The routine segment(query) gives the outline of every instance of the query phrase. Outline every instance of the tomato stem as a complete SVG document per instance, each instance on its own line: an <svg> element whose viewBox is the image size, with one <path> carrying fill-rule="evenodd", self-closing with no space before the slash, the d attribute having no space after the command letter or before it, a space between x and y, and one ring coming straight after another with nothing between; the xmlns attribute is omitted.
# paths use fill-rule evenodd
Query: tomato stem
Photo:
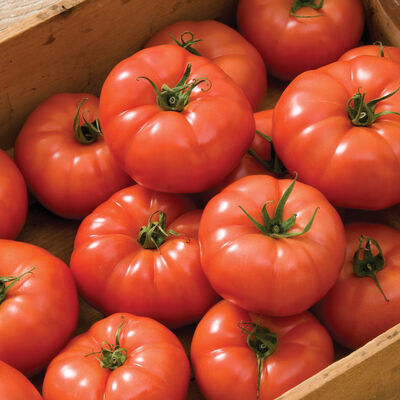
<svg viewBox="0 0 400 400"><path fill-rule="evenodd" d="M122 317L122 322L116 332L115 346L105 341L101 342L101 350L97 352L93 352L89 354L85 355L85 357L95 355L95 357L99 362L102 368L106 368L112 371L123 365L127 359L128 353L125 348L120 347L120 336L121 332L124 322L124 317Z"/></svg>
<svg viewBox="0 0 400 400"><path fill-rule="evenodd" d="M365 92L361 92L360 89L348 100L347 105L347 112L350 119L354 126L369 126L373 124L379 116L391 114L400 115L400 112L390 111L389 110L376 113L374 111L377 103L390 97L397 93L400 89L400 85L396 90L386 95L376 99L372 100L367 103L365 101Z"/></svg>
<svg viewBox="0 0 400 400"><path fill-rule="evenodd" d="M81 126L80 121L80 110L83 104L88 98L83 98L79 104L73 122L73 126L74 134L75 138L79 143L87 145L97 141L99 136L102 136L102 132L101 132L99 120L97 119L91 122L87 121L84 116L84 112L82 113L82 117L84 122Z"/></svg>
<svg viewBox="0 0 400 400"><path fill-rule="evenodd" d="M198 56L202 55L195 49L192 46L197 43L203 40L201 39L194 39L194 34L190 31L184 31L180 36L180 41L177 39L171 34L168 35L174 40L177 45L183 48L193 54ZM189 36L189 40L185 40L185 36Z"/></svg>
<svg viewBox="0 0 400 400"><path fill-rule="evenodd" d="M287 220L283 221L283 215L284 207L293 189L295 183L297 179L297 175L285 191L278 203L273 218L270 217L266 208L268 204L273 201L267 201L262 208L262 216L264 221L264 225L259 223L243 209L243 207L239 206L241 209L255 226L264 234L273 238L289 238L302 235L309 231L313 223L318 207L315 210L311 218L302 231L298 232L287 232L294 226L296 219L296 215L294 212Z"/></svg>
<svg viewBox="0 0 400 400"><path fill-rule="evenodd" d="M389 302L389 300L386 296L376 276L377 272L383 269L385 265L385 262L382 250L378 242L372 238L361 235L359 240L359 244L358 248L353 257L353 268L354 274L358 277L370 277L375 283L380 291L387 302ZM374 245L378 251L377 255L372 254L371 245ZM361 252L362 254L362 258L360 258Z"/></svg>
<svg viewBox="0 0 400 400"><path fill-rule="evenodd" d="M310 16L306 15L296 15L296 12L300 9L304 7L308 7L313 9L318 10L322 8L324 3L324 0L320 0L318 4L316 4L316 0L294 0L291 7L290 12L290 16L292 16L298 18L310 18L322 16L320 15Z"/></svg>
<svg viewBox="0 0 400 400"><path fill-rule="evenodd" d="M201 88L202 91L208 91L211 87L211 81L207 78L197 78L188 83L188 81L191 71L191 63L188 63L183 76L174 88L170 88L165 82L161 87L161 91L159 91L153 81L149 78L144 76L140 76L136 78L137 80L142 79L146 79L150 83L157 95L157 104L165 111L174 111L179 112L184 110L188 103L190 95L195 87L204 82L208 83L206 88Z"/></svg>
<svg viewBox="0 0 400 400"><path fill-rule="evenodd" d="M15 284L21 280L21 278L28 274L32 274L32 272L36 268L34 267L17 277L12 276L4 277L0 277L0 305L4 300L8 292ZM6 287L6 283L10 283L7 285Z"/></svg>
<svg viewBox="0 0 400 400"><path fill-rule="evenodd" d="M241 332L248 335L246 340L249 347L255 354L257 359L258 368L257 381L257 400L259 397L261 376L262 372L263 364L264 360L275 352L278 346L278 339L277 334L270 331L266 328L262 326L257 323L249 322L244 322L242 321L238 323L238 326L241 330ZM250 331L247 327L251 327Z"/></svg>
<svg viewBox="0 0 400 400"><path fill-rule="evenodd" d="M384 47L382 42L381 41L378 41L374 42L374 45L379 45L379 50L377 54L378 57L380 57L384 58L385 56L384 51Z"/></svg>

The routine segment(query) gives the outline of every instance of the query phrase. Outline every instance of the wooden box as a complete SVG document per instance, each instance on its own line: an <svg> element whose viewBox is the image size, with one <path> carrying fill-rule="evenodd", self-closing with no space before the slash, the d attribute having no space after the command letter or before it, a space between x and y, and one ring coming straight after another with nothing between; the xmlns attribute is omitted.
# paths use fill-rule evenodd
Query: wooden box
<svg viewBox="0 0 400 400"><path fill-rule="evenodd" d="M13 143L27 115L41 102L52 94L65 91L98 93L107 74L117 62L139 50L146 41L163 26L182 19L215 19L228 23L234 23L237 0L55 0L52 5L0 32L0 146L4 149L12 149ZM279 400L391 400L400 399L400 323L350 355L338 351L338 361L281 396ZM26 225L18 240L29 242L45 248L68 263L79 222L61 219L44 210L39 204L32 203ZM103 316L81 300L80 318L77 333L87 330L92 323ZM284 83L269 78L269 89L263 108L273 107L284 87ZM175 331L188 351L194 327L190 326ZM400 228L400 224L392 219L396 209L374 214L374 218ZM187 400L198 400L203 399L192 379ZM364 0L371 21L376 14L377 1ZM35 384L40 387L43 375L34 378Z"/></svg>

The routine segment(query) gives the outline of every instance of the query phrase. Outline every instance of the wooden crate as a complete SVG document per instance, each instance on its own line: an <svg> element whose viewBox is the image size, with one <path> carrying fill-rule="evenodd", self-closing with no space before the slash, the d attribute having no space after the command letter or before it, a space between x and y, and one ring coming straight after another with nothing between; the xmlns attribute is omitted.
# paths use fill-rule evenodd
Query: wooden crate
<svg viewBox="0 0 400 400"><path fill-rule="evenodd" d="M61 0L37 14L0 32L0 146L5 149L12 148L16 136L26 117L39 103L52 94L64 91L86 91L98 94L105 77L117 62L137 51L160 28L177 20L213 18L228 23L234 23L237 0ZM338 361L281 396L279 400L391 400L400 399L400 323L350 355L339 351ZM38 204L32 203L26 225L18 239L41 246L68 263L79 222L61 219L53 215ZM80 305L80 317L77 333L86 331L92 323L101 318L101 314L81 300ZM284 88L284 83L270 78L268 92L262 108L272 108ZM370 215L365 218L388 223L399 228L397 207ZM194 326L175 330L188 352ZM187 400L199 400L203 398L192 380ZM366 8L371 11L378 1L365 0ZM32 379L39 388L43 374ZM350 213L352 218L365 217L364 213Z"/></svg>

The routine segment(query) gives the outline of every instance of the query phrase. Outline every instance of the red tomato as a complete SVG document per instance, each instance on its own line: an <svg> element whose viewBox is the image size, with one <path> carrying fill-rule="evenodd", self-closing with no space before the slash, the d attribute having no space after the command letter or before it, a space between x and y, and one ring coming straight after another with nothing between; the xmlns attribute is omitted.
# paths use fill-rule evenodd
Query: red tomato
<svg viewBox="0 0 400 400"><path fill-rule="evenodd" d="M400 322L400 232L387 226L368 223L353 223L345 226L347 245L346 258L340 275L334 286L316 307L317 313L336 341L346 347L353 349L360 347L378 335ZM367 237L375 240L381 249L381 254L375 242L369 244L370 250L366 249ZM360 260L356 265L357 277L354 268L354 260ZM354 256L360 245L362 249L359 254ZM360 244L361 235L365 237ZM377 278L377 283L373 280Z"/></svg>
<svg viewBox="0 0 400 400"><path fill-rule="evenodd" d="M255 48L235 30L224 24L213 20L206 20L202 21L180 21L170 25L161 30L146 43L145 47L166 44L178 44L194 54L206 57L211 60L230 76L233 80L245 93L253 109L257 109L266 93L267 87L267 74L263 59Z"/></svg>
<svg viewBox="0 0 400 400"><path fill-rule="evenodd" d="M33 385L24 375L17 370L5 363L0 360L0 375L1 397L2 400L43 400L36 388Z"/></svg>
<svg viewBox="0 0 400 400"><path fill-rule="evenodd" d="M21 231L25 223L28 205L27 192L25 181L21 173L11 158L4 151L0 150L0 229L0 238L7 239L15 239Z"/></svg>
<svg viewBox="0 0 400 400"><path fill-rule="evenodd" d="M30 116L18 136L15 145L15 159L32 191L41 203L48 209L62 217L80 219L87 215L99 204L105 200L116 191L132 183L131 179L120 169L106 145L102 136L95 137L92 130L85 125L85 120L90 123L98 119L98 98L92 95L84 93L64 93L54 95L38 106ZM79 118L74 125L80 101L87 99L81 106L82 112L79 112ZM76 139L75 135L80 134L81 143Z"/></svg>
<svg viewBox="0 0 400 400"><path fill-rule="evenodd" d="M290 317L267 317L249 313L226 301L221 301L208 311L196 328L191 347L191 358L198 386L208 400L272 400L333 362L334 356L332 340L323 326L308 312ZM258 369L258 359L262 364Z"/></svg>
<svg viewBox="0 0 400 400"><path fill-rule="evenodd" d="M400 65L381 57L360 56L349 61L336 62L314 71L306 72L297 78L286 88L275 107L273 116L274 144L278 155L288 169L297 172L300 180L317 188L335 205L344 207L368 209L382 209L400 202L400 137L397 133L400 129L400 116L396 114L384 114L389 111L400 112L400 92L393 93L399 88L400 78ZM377 102L373 101L389 94L394 94Z"/></svg>
<svg viewBox="0 0 400 400"><path fill-rule="evenodd" d="M281 79L290 80L302 72L322 66L337 60L344 52L357 45L363 32L364 18L361 0L322 0L309 1L306 6L302 0L241 0L238 5L237 18L239 29L246 38L253 44L263 57L269 72Z"/></svg>
<svg viewBox="0 0 400 400"><path fill-rule="evenodd" d="M395 62L400 63L400 48L392 46L385 46L377 44L372 45L366 45L353 48L348 51L342 55L339 59L339 61L347 61L356 57L363 55L368 55L388 58Z"/></svg>
<svg viewBox="0 0 400 400"><path fill-rule="evenodd" d="M71 260L71 267L80 291L89 302L107 314L118 312L126 312L151 317L171 326L184 325L200 318L218 298L211 288L201 268L199 246L197 237L201 210L195 210L194 206L188 198L182 196L157 192L135 185L117 193L99 207L82 222L77 234Z"/></svg>
<svg viewBox="0 0 400 400"><path fill-rule="evenodd" d="M221 69L208 59L193 55L179 46L164 45L144 49L118 64L106 79L100 97L100 117L106 141L123 167L136 182L151 189L168 192L193 193L205 190L215 185L233 169L248 148L254 136L254 120L251 108L244 94ZM154 88L147 78L153 82ZM160 95L156 95L155 87Z"/></svg>
<svg viewBox="0 0 400 400"><path fill-rule="evenodd" d="M115 314L96 323L85 333L73 338L57 357L52 361L47 370L43 386L43 396L45 400L69 400L73 399L96 400L110 399L127 400L184 400L188 388L190 373L190 366L184 350L181 344L174 334L161 324L149 318L139 317L129 314Z"/></svg>
<svg viewBox="0 0 400 400"><path fill-rule="evenodd" d="M343 225L337 212L319 191L310 186L286 179L280 180L267 175L252 175L234 182L210 200L203 213L200 224L199 233L202 266L212 286L222 297L247 310L267 315L280 316L293 315L306 310L323 296L333 285L338 275L344 258L345 244Z"/></svg>
<svg viewBox="0 0 400 400"><path fill-rule="evenodd" d="M76 326L78 317L78 297L71 272L63 262L45 250L30 244L2 239L0 243L0 321L0 359L25 374L30 376L42 369L61 349L72 335Z"/></svg>

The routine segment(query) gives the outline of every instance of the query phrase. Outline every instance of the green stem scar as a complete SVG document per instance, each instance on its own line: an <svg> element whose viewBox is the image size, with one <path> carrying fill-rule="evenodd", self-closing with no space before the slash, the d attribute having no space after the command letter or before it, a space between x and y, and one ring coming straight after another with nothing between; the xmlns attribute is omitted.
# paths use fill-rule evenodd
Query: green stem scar
<svg viewBox="0 0 400 400"><path fill-rule="evenodd" d="M101 131L99 120L97 119L89 123L85 118L84 113L82 115L83 121L84 119L84 124L80 125L80 111L82 106L87 99L88 98L83 98L79 104L73 122L73 126L74 134L75 138L79 143L87 145L97 141L99 136L103 135Z"/></svg>
<svg viewBox="0 0 400 400"><path fill-rule="evenodd" d="M3 302L7 295L7 294L11 288L25 276L28 274L33 274L33 272L32 272L35 268L36 267L31 268L31 269L16 277L12 276L2 277L0 277L0 304ZM6 283L10 283L7 285L6 287Z"/></svg>
<svg viewBox="0 0 400 400"><path fill-rule="evenodd" d="M313 9L318 10L322 8L324 3L324 0L320 0L319 3L316 3L316 0L294 0L291 7L290 12L290 16L292 16L298 18L308 18L319 17L320 15L313 16L301 15L296 15L296 12L300 9L304 7L308 7Z"/></svg>
<svg viewBox="0 0 400 400"><path fill-rule="evenodd" d="M174 41L177 45L183 48L188 51L192 54L199 56L201 56L201 54L194 48L192 46L197 43L203 40L201 39L194 39L194 36L192 32L188 31L184 31L180 36L180 41L170 34L169 35ZM185 36L189 38L185 41Z"/></svg>

